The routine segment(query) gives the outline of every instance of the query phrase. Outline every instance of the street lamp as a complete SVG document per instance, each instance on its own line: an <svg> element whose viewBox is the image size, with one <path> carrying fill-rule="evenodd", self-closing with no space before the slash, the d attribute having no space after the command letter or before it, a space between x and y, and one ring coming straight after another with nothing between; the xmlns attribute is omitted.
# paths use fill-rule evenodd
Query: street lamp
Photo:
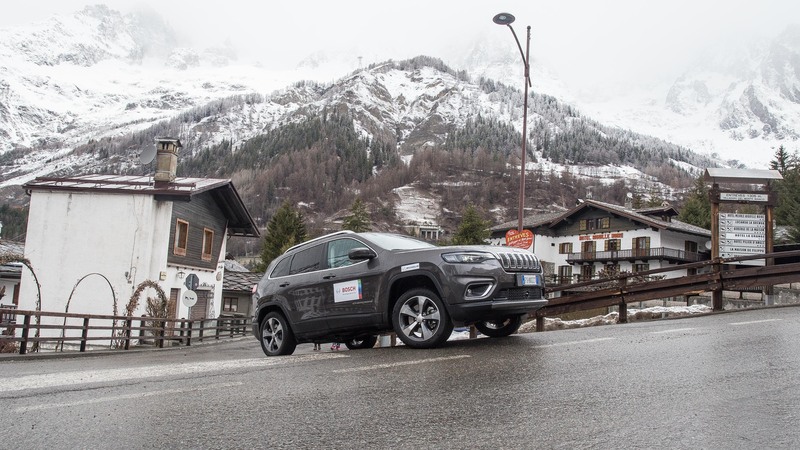
<svg viewBox="0 0 800 450"><path fill-rule="evenodd" d="M526 152L527 132L528 89L531 84L529 69L529 55L531 27L527 26L527 41L525 53L523 53L522 47L511 24L515 21L515 17L511 14L507 13L499 13L493 17L493 22L500 25L507 25L511 31L518 46L524 65L524 78L525 80L523 113L521 166L518 211L518 232L523 232L523 227L525 180Z"/></svg>

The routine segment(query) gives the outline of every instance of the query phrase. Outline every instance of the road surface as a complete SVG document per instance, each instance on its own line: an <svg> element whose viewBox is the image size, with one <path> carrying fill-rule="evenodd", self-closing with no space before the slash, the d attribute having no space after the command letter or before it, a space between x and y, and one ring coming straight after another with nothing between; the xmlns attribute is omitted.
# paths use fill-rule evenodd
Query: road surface
<svg viewBox="0 0 800 450"><path fill-rule="evenodd" d="M195 347L113 355L39 360L14 358L0 360L0 425L2 448L402 448L618 448L622 447L741 448L798 448L800 444L800 307L786 307L689 318L516 335L505 339L453 340L440 349L417 350L401 347L354 351L313 351L311 345L301 345L294 356L266 358L254 337Z"/></svg>

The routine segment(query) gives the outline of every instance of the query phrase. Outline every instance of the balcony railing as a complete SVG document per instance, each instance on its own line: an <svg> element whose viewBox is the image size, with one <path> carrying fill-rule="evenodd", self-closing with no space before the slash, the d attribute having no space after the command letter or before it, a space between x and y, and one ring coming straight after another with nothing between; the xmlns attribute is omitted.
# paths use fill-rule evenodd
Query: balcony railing
<svg viewBox="0 0 800 450"><path fill-rule="evenodd" d="M571 253L567 255L567 263L607 262L628 261L632 262L638 260L645 261L658 260L681 263L696 262L708 259L707 256L696 252L689 252L670 248L658 247L660 248L640 249L634 249L607 251L585 252Z"/></svg>

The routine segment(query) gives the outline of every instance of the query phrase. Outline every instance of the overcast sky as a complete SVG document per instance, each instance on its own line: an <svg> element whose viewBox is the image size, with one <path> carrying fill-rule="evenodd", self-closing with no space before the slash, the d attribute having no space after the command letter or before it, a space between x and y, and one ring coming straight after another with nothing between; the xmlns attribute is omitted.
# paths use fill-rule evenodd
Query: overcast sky
<svg viewBox="0 0 800 450"><path fill-rule="evenodd" d="M501 1L454 0L350 1L310 0L291 2L254 2L247 0L208 1L203 0L108 0L103 3L124 13L143 7L158 11L181 34L199 46L218 45L227 40L241 51L241 55L256 54L265 64L290 65L314 52L335 49L359 52L381 60L398 59L424 54L442 58L447 62L455 47L468 44L485 36L514 40L509 32L490 21L497 12L510 12L516 16L515 30L522 41L527 24L532 27L531 54L571 84L579 85L590 80L644 78L664 76L675 78L703 46L758 35L774 36L792 22L800 22L800 0L672 0L668 1L606 0L541 1L537 0ZM44 20L55 13L71 13L96 2L81 0L4 1L0 27Z"/></svg>

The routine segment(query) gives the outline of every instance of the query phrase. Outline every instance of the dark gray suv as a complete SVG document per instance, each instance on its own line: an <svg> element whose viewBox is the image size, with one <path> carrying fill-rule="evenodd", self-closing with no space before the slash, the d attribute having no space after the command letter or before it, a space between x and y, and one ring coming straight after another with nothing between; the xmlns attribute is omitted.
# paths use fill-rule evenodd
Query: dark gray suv
<svg viewBox="0 0 800 450"><path fill-rule="evenodd" d="M529 251L510 247L486 246L457 246L439 247L405 236L395 234L338 232L309 241L291 248L271 263L262 279L255 288L253 300L253 333L260 340L264 353L269 356L293 354L297 343L330 341L343 342L351 349L374 347L379 333L393 331L408 347L427 348L438 346L448 339L455 325L474 324L481 333L491 337L504 337L516 332L526 315L545 305L542 270L538 258Z"/></svg>

